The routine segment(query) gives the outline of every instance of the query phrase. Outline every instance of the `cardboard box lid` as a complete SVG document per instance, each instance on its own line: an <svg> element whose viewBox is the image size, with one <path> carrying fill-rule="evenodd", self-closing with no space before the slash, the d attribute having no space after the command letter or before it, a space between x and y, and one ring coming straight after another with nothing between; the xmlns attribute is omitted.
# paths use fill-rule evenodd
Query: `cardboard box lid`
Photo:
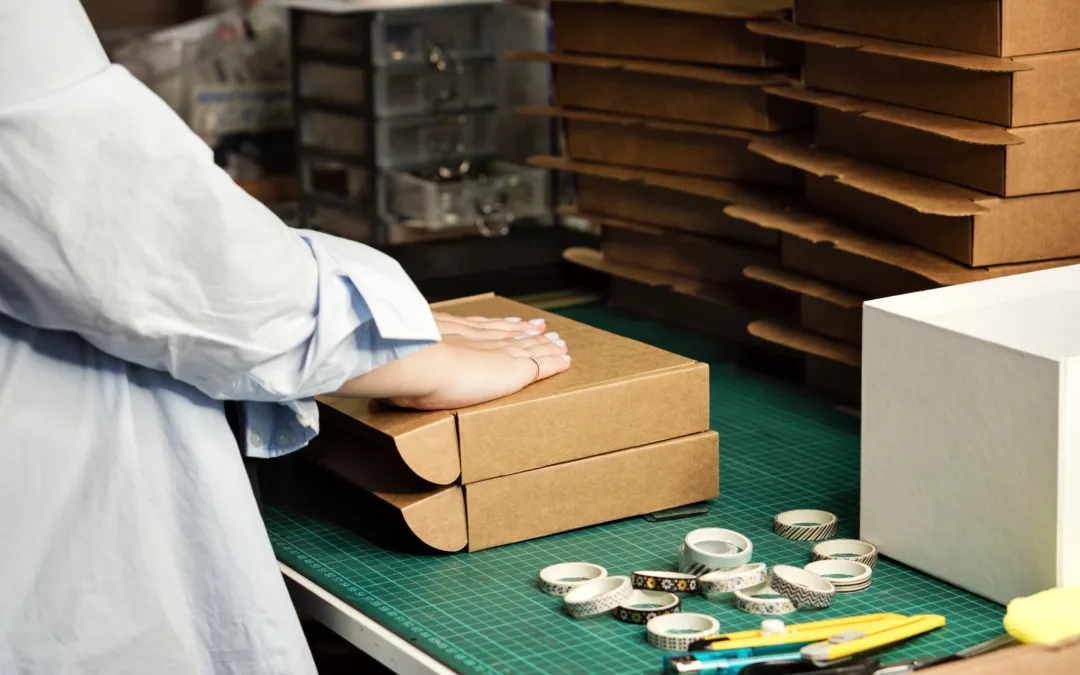
<svg viewBox="0 0 1080 675"><path fill-rule="evenodd" d="M925 250L893 239L889 239L846 227L835 220L817 213L746 205L725 206L725 213L732 217L745 219L762 227L770 228L815 244L831 246L841 251L914 273L940 286L949 286L1080 263L1080 258L976 268L966 266Z"/></svg>
<svg viewBox="0 0 1080 675"><path fill-rule="evenodd" d="M515 112L521 115L597 122L630 127L638 127L655 130L675 132L718 136L749 140L756 138L762 134L739 129L681 122L674 122L645 118L571 109L542 106L518 107Z"/></svg>
<svg viewBox="0 0 1080 675"><path fill-rule="evenodd" d="M538 52L510 52L506 56L511 59L549 63L555 65L571 65L606 70L621 70L635 73L665 76L736 87L752 87L757 88L767 85L791 83L795 80L786 73L778 71L721 68L686 65L682 64L632 59Z"/></svg>
<svg viewBox="0 0 1080 675"><path fill-rule="evenodd" d="M1080 637L1063 642L1050 645L1030 645L1001 650L977 657L938 666L936 675L1063 675L1080 672Z"/></svg>
<svg viewBox="0 0 1080 675"><path fill-rule="evenodd" d="M884 56L929 63L977 72L1013 73L1035 69L1032 64L1008 58L1001 58L917 45L799 26L786 20L750 21L747 26L751 32L765 36L840 49L846 49Z"/></svg>
<svg viewBox="0 0 1080 675"><path fill-rule="evenodd" d="M797 85L765 87L769 94L796 101L918 130L960 142L976 145L1003 146L1024 144L1025 140L1000 126L853 97L809 89Z"/></svg>
<svg viewBox="0 0 1080 675"><path fill-rule="evenodd" d="M1000 203L1001 198L910 173L787 139L763 137L751 142L749 147L751 151L783 164L796 168L819 177L831 179L845 186L903 205L920 213L954 217L974 216L989 213L995 204Z"/></svg>
<svg viewBox="0 0 1080 675"><path fill-rule="evenodd" d="M668 429L599 424L587 413L579 419L562 419L557 432L537 433L551 426L546 422L553 410L598 405L626 388L658 387L674 378L698 378L708 366L681 356L489 294L435 304L435 310L466 316L546 318L549 330L560 332L571 345L575 366L565 373L533 385L517 394L481 405L453 411L423 412L394 410L365 399L322 398L325 422L348 430L365 443L397 455L419 478L445 486L460 478L466 483L622 448L575 445L574 440L603 433L603 442L628 447L651 442ZM683 416L672 413L668 417L671 427L687 426L666 437L701 431L708 427L706 408L703 420L698 419L701 406L669 401L671 409L686 410ZM512 440L505 438L509 428L517 430Z"/></svg>
<svg viewBox="0 0 1080 675"><path fill-rule="evenodd" d="M594 176L632 184L637 183L713 199L726 203L773 204L778 202L781 191L750 187L746 185L727 181L679 175L607 165L578 162L562 157L544 156L528 158L527 163L532 166L553 170Z"/></svg>
<svg viewBox="0 0 1080 675"><path fill-rule="evenodd" d="M782 16L792 8L792 0L555 0L559 2L572 2L576 3L624 5L666 10L678 12L736 18L763 18L773 16Z"/></svg>
<svg viewBox="0 0 1080 675"><path fill-rule="evenodd" d="M749 266L744 271L744 275L748 278L770 286L801 295L821 300L845 309L860 309L869 298L831 285L816 279L785 269L781 269L763 266Z"/></svg>
<svg viewBox="0 0 1080 675"><path fill-rule="evenodd" d="M861 349L824 336L819 335L772 320L757 320L748 325L748 331L756 337L779 346L805 354L816 356L856 368L861 368Z"/></svg>

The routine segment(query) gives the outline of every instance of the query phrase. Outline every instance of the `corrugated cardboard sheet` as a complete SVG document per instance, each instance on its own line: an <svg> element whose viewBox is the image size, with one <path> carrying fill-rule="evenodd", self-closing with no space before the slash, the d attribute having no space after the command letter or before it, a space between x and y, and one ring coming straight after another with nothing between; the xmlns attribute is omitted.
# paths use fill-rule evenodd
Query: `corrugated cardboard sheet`
<svg viewBox="0 0 1080 675"><path fill-rule="evenodd" d="M746 19L778 15L790 6L789 2L772 0L733 2L687 1L647 2L640 0L608 1L563 0L552 3L555 51L743 67L778 67L797 63L797 55L791 45L758 36L746 30Z"/></svg>
<svg viewBox="0 0 1080 675"><path fill-rule="evenodd" d="M748 24L751 31L764 35L802 42L806 44L803 80L807 87L879 101L1010 127L1018 127L1080 120L1080 50L1033 56L1001 58L959 52L803 27L780 21L755 21Z"/></svg>
<svg viewBox="0 0 1080 675"><path fill-rule="evenodd" d="M817 279L796 273L787 269L764 267L749 267L744 270L744 275L763 284L795 294L800 298L799 316L802 327L811 332L833 338L852 345L861 345L862 304L869 298L825 283Z"/></svg>
<svg viewBox="0 0 1080 675"><path fill-rule="evenodd" d="M669 122L586 111L539 107L518 109L519 114L563 119L567 155L574 161L593 162L660 171L674 172L713 178L739 180L784 185L792 184L795 174L790 168L776 163L748 151L747 145L756 135L743 130L694 124Z"/></svg>
<svg viewBox="0 0 1080 675"><path fill-rule="evenodd" d="M792 76L784 72L739 70L620 58L532 52L509 54L509 58L553 63L555 98L560 106L659 119L730 127L760 131L777 131L805 126L809 121L808 111L787 101L770 97L763 91L762 86L792 83Z"/></svg>
<svg viewBox="0 0 1080 675"><path fill-rule="evenodd" d="M795 0L795 19L798 24L918 44L1000 57L1048 53L1080 48L1080 18L1075 0L903 0Z"/></svg>

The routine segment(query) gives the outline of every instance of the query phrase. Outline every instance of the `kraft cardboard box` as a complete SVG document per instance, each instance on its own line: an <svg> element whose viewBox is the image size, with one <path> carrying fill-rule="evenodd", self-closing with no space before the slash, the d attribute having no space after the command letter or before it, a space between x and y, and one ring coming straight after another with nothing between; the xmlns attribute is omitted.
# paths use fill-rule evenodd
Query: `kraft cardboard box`
<svg viewBox="0 0 1080 675"><path fill-rule="evenodd" d="M787 269L754 266L744 269L744 276L767 286L788 292L799 299L799 320L802 327L811 332L826 336L855 346L862 345L862 305L868 298Z"/></svg>
<svg viewBox="0 0 1080 675"><path fill-rule="evenodd" d="M1080 48L1080 15L1074 0L906 0L795 0L795 20L797 24L955 50L1002 57L1049 53Z"/></svg>
<svg viewBox="0 0 1080 675"><path fill-rule="evenodd" d="M592 162L659 171L666 171L715 178L747 181L781 185L792 185L795 173L789 168L750 152L746 147L757 135L748 131L702 125L670 122L584 111L542 107L518 108L518 114L562 119L566 155L574 161Z"/></svg>
<svg viewBox="0 0 1080 675"><path fill-rule="evenodd" d="M1080 671L1080 638L1075 638L1058 643L1047 645L1026 645L1000 650L976 657L965 659L936 667L939 672L934 675L1066 675Z"/></svg>
<svg viewBox="0 0 1080 675"><path fill-rule="evenodd" d="M751 323L748 328L750 333L784 351L804 355L804 379L809 386L850 401L858 401L860 388L861 349L857 348L820 335L773 320L759 320Z"/></svg>
<svg viewBox="0 0 1080 675"><path fill-rule="evenodd" d="M603 226L602 251L606 260L617 263L691 279L723 284L747 284L742 272L746 266L774 264L780 262L777 250L741 245L714 239L689 235L603 216L581 212L582 217Z"/></svg>
<svg viewBox="0 0 1080 675"><path fill-rule="evenodd" d="M831 213L972 266L990 266L1080 256L1080 229L1077 225L1080 212L1080 191L1008 198L1001 198L945 183L831 151L781 139L766 139L752 142L750 149L774 160L805 171L806 200L811 204Z"/></svg>
<svg viewBox="0 0 1080 675"><path fill-rule="evenodd" d="M809 28L778 21L760 22L749 23L749 29L760 34L805 43L803 82L808 87L1010 127L1018 127L1080 120L1080 50L1033 56L1001 58L945 50Z"/></svg>
<svg viewBox="0 0 1080 675"><path fill-rule="evenodd" d="M577 207L582 212L765 247L777 247L780 239L776 233L724 214L722 205L735 203L754 204L772 204L793 199L792 193L768 191L737 183L573 161L556 157L535 157L528 160L530 165L577 175Z"/></svg>
<svg viewBox="0 0 1080 675"><path fill-rule="evenodd" d="M749 32L746 27L746 19L780 16L790 8L790 0L763 0L736 2L728 0L665 1L559 0L551 5L555 51L729 66L769 68L797 64L797 53L790 44L761 37Z"/></svg>
<svg viewBox="0 0 1080 675"><path fill-rule="evenodd" d="M559 106L658 119L730 127L755 131L778 131L806 126L809 122L808 111L785 100L767 96L763 86L793 83L792 77L784 72L739 70L620 58L534 52L509 54L508 58L551 63L554 71L554 98Z"/></svg>
<svg viewBox="0 0 1080 675"><path fill-rule="evenodd" d="M363 504L374 502L373 516L390 522L390 528L407 531L426 547L445 552L476 551L710 499L719 495L719 459L717 433L704 432L463 485L435 486L417 477L390 448L362 440L338 426L325 429L305 451L305 457L320 470L364 494Z"/></svg>
<svg viewBox="0 0 1080 675"><path fill-rule="evenodd" d="M567 372L535 384L514 395L474 407L450 411L422 412L399 410L365 399L323 398L323 426L338 426L368 444L400 458L416 476L436 485L468 484L706 431L709 427L708 388L708 365L496 296L481 296L432 305L436 310L461 316L473 316L545 318L548 330L558 332L570 346L574 366Z"/></svg>
<svg viewBox="0 0 1080 675"><path fill-rule="evenodd" d="M814 142L819 146L1000 196L1020 196L1080 190L1080 121L1012 129L851 97L797 87L771 87L769 93L818 106Z"/></svg>
<svg viewBox="0 0 1080 675"><path fill-rule="evenodd" d="M882 298L946 286L956 285L1080 263L1080 258L1065 259L1026 264L971 268L902 242L845 226L831 217L811 212L737 205L730 205L724 209L729 215L781 233L781 260L784 267L871 298Z"/></svg>

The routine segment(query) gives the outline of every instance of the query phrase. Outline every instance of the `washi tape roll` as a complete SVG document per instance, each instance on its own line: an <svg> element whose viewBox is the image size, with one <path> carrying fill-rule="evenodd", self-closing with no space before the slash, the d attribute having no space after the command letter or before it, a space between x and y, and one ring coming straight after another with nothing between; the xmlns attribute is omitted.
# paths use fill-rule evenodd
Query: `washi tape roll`
<svg viewBox="0 0 1080 675"><path fill-rule="evenodd" d="M585 618L609 612L616 608L629 597L632 590L629 577L621 575L592 580L571 590L564 598L564 605L567 613L574 618Z"/></svg>
<svg viewBox="0 0 1080 675"><path fill-rule="evenodd" d="M847 539L834 539L816 544L813 548L812 557L814 561L835 559L836 560L848 560L861 563L873 568L877 565L879 557L878 549L873 544L859 540Z"/></svg>
<svg viewBox="0 0 1080 675"><path fill-rule="evenodd" d="M716 619L708 615L691 613L677 613L657 617L648 622L646 626L646 637L651 646L668 651L683 652L688 651L691 644L701 639L719 634L720 624Z"/></svg>
<svg viewBox="0 0 1080 675"><path fill-rule="evenodd" d="M680 612L681 606L681 599L673 593L669 592L636 589L632 591L628 599L623 602L613 611L615 618L626 623L645 625L652 619L661 616Z"/></svg>
<svg viewBox="0 0 1080 675"><path fill-rule="evenodd" d="M830 559L813 562L803 568L826 579L835 587L837 593L853 593L863 591L870 587L872 582L872 569L867 565L851 560Z"/></svg>
<svg viewBox="0 0 1080 675"><path fill-rule="evenodd" d="M778 535L788 539L800 541L820 541L832 538L836 534L837 526L837 517L833 514L825 511L813 510L794 510L777 514L774 519L774 532Z"/></svg>
<svg viewBox="0 0 1080 675"><path fill-rule="evenodd" d="M749 563L752 556L753 546L750 540L738 532L721 528L699 528L687 534L680 549L680 571L697 576L720 569L732 569Z"/></svg>
<svg viewBox="0 0 1080 675"><path fill-rule="evenodd" d="M698 580L694 575L682 573L661 571L634 571L631 576L632 588L647 590L655 590L678 593L689 593L698 591Z"/></svg>
<svg viewBox="0 0 1080 675"><path fill-rule="evenodd" d="M724 599L731 598L736 590L747 588L761 584L767 581L768 576L766 564L760 563L751 563L736 568L724 570L717 570L706 574L699 578L698 584L705 596L710 599Z"/></svg>
<svg viewBox="0 0 1080 675"><path fill-rule="evenodd" d="M578 562L556 564L546 567L539 573L539 584L541 591L549 595L559 597L564 596L573 589L590 581L607 577L607 571L604 567L590 563Z"/></svg>
<svg viewBox="0 0 1080 675"><path fill-rule="evenodd" d="M778 616L795 612L797 608L791 601L772 588L770 584L767 582L751 587L735 590L733 604L737 609L751 614L767 616Z"/></svg>
<svg viewBox="0 0 1080 675"><path fill-rule="evenodd" d="M831 606L836 595L836 589L830 581L819 575L801 568L787 565L776 565L773 569L769 584L778 593L788 598L798 608L804 606L821 609L827 608Z"/></svg>

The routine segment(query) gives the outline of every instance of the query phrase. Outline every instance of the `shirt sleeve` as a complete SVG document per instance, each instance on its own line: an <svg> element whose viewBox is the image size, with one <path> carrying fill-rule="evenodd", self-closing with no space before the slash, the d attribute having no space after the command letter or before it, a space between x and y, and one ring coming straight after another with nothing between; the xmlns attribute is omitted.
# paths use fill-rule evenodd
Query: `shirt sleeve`
<svg viewBox="0 0 1080 675"><path fill-rule="evenodd" d="M36 327L77 333L98 349L129 362L164 371L211 396L274 406L248 405L244 412L251 425L260 427L266 454L274 454L266 443L285 438L279 415L288 415L302 429L317 429L310 397L335 390L348 380L438 341L438 332L426 301L394 260L364 245L319 233L293 230L240 188L213 163L211 151L166 105L125 70L115 66L72 87L32 103L0 111L0 312Z"/></svg>

